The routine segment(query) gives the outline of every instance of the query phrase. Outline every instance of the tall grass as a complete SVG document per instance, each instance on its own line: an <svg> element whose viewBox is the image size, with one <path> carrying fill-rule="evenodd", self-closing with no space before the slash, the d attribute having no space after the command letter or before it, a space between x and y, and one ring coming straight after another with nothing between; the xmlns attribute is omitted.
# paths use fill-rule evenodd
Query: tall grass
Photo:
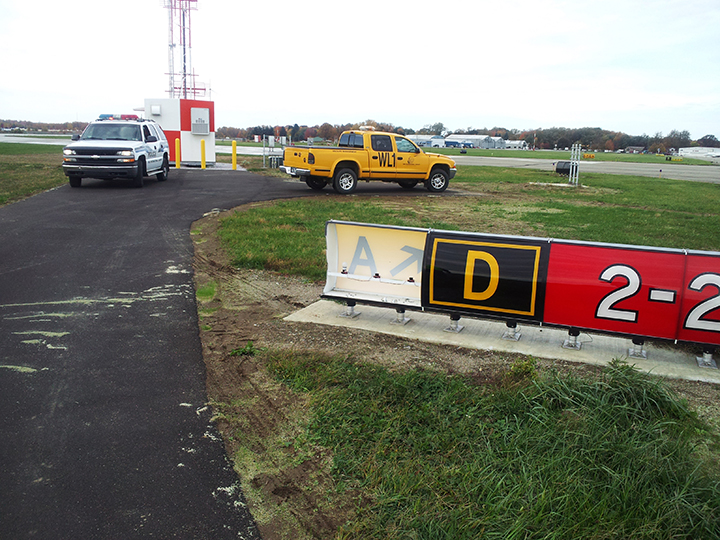
<svg viewBox="0 0 720 540"><path fill-rule="evenodd" d="M296 391L310 394L313 414L307 429L309 442L332 449L334 473L341 485L360 485L374 501L340 532L338 538L476 539L574 539L581 538L712 539L720 537L720 477L709 456L717 462L716 439L696 416L661 384L625 364L614 361L596 381L551 374L539 376L532 370L518 369L523 376L507 377L501 387L479 387L464 378L420 370L392 373L380 367L363 365L342 359L277 351L269 353L270 371Z"/></svg>

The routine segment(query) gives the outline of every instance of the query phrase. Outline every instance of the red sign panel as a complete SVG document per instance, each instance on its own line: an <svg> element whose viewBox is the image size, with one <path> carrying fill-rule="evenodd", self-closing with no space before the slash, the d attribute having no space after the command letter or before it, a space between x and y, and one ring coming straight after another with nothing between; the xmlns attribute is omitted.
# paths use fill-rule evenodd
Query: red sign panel
<svg viewBox="0 0 720 540"><path fill-rule="evenodd" d="M686 257L686 268L680 318L677 339L694 342L720 344L720 255L693 252Z"/></svg>
<svg viewBox="0 0 720 540"><path fill-rule="evenodd" d="M552 243L547 275L544 323L641 336L720 344L720 257L712 255L687 255L684 251L595 244L568 243L560 241Z"/></svg>
<svg viewBox="0 0 720 540"><path fill-rule="evenodd" d="M679 314L679 295L683 277L685 255L681 252L643 251L621 247L553 242L547 276L545 314L545 322L551 324L670 339L675 339Z"/></svg>

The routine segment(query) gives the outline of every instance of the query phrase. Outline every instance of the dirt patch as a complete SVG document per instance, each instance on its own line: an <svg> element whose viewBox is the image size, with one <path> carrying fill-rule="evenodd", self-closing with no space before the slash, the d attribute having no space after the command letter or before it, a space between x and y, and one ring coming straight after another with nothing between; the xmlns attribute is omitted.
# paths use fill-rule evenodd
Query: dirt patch
<svg viewBox="0 0 720 540"><path fill-rule="evenodd" d="M470 375L478 384L497 384L509 368L522 355L438 345L357 330L283 321L285 316L319 300L323 284L264 271L235 269L229 264L216 234L222 214L214 213L195 223L191 231L195 249L195 289L215 284L215 296L199 303L200 333L207 372L207 392L229 455L233 461L263 539L333 538L339 527L352 517L356 508L365 502L354 486L339 485L331 474L332 457L329 452L303 441L309 410L307 399L273 380L267 373L260 354L252 354L262 348L323 352L332 355L347 355L396 370L419 366ZM685 381L669 381L671 386L695 408L701 416L717 426L720 415L720 388L714 385ZM595 373L598 367L561 361L538 360L539 371L553 368L562 372ZM407 205L431 203L409 199ZM444 203L433 201L441 212L445 211Z"/></svg>

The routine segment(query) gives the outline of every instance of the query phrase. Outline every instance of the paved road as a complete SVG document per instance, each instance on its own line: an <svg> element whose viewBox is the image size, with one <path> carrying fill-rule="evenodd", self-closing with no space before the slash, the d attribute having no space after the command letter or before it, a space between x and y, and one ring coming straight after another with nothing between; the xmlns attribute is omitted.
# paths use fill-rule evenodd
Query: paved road
<svg viewBox="0 0 720 540"><path fill-rule="evenodd" d="M193 250L189 232L191 223L213 208L229 208L252 201L305 196L325 197L330 190L318 193L298 181L286 181L225 169L172 169L167 183L149 180L142 190L123 184L84 179L81 190L64 186L0 209L0 540L47 539L57 540L142 538L211 540L259 538L206 403L205 377L192 279ZM426 197L425 189L403 190L394 184L362 183L356 193Z"/></svg>
<svg viewBox="0 0 720 540"><path fill-rule="evenodd" d="M228 208L250 201L313 194L304 184L285 182L233 171L173 170L167 183L151 181L141 190L119 183L86 180L80 190L67 185L0 209L0 539L219 539L258 538L234 473L206 405L205 378L192 280L192 246L189 234L190 223L215 207Z"/></svg>

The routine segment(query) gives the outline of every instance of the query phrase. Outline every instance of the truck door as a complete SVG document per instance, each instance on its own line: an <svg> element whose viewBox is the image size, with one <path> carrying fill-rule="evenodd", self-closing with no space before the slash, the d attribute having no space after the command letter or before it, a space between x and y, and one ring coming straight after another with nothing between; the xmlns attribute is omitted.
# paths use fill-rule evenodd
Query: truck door
<svg viewBox="0 0 720 540"><path fill-rule="evenodd" d="M369 151L370 178L396 179L396 153L393 147L392 137L390 135L378 134L373 134L370 136L371 142L371 147Z"/></svg>
<svg viewBox="0 0 720 540"><path fill-rule="evenodd" d="M395 136L396 150L396 177L399 182L407 181L412 182L422 181L427 178L429 158L422 150L409 140L400 136Z"/></svg>
<svg viewBox="0 0 720 540"><path fill-rule="evenodd" d="M147 171L153 171L160 168L162 160L162 154L159 150L161 143L157 140L157 136L151 133L148 125L143 125L143 138L148 148L147 162L146 165ZM148 142L148 137L155 136L155 142Z"/></svg>

